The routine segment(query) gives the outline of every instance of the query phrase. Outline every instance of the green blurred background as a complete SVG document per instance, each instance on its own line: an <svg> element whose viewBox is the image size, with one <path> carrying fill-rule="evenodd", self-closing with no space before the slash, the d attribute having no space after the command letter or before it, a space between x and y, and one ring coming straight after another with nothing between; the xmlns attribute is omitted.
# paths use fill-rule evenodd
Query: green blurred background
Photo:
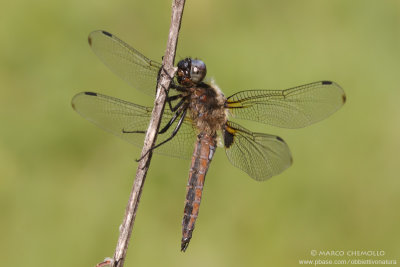
<svg viewBox="0 0 400 267"><path fill-rule="evenodd" d="M181 224L189 162L155 155L145 185L125 266L263 266L297 266L300 259L311 259L310 250L384 250L386 259L399 259L400 143L400 2L396 0L278 1L204 1L187 1L178 45L177 60L190 56L201 58L207 63L209 77L214 77L226 95L245 89L282 89L324 79L336 81L345 89L348 101L345 106L329 119L304 129L286 130L248 122L241 124L255 131L281 135L290 146L295 164L282 174L265 183L256 182L230 165L222 149L217 152L208 174L201 210L192 241L186 253L180 253ZM149 57L160 61L165 49L170 20L171 1L78 1L23 0L19 1L3 1L0 16L0 254L2 266L93 266L107 256L112 256L136 169L139 149L97 128L77 115L70 106L71 97L80 91L91 90L150 106L154 100L130 87L107 69L96 57L87 44L87 36L92 30L102 29L110 31Z"/></svg>

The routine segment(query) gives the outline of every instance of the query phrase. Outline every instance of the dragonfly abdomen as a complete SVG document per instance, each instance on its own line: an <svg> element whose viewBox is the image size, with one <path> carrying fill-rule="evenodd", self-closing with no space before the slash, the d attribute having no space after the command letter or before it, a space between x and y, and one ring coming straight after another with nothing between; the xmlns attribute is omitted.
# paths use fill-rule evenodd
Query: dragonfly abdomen
<svg viewBox="0 0 400 267"><path fill-rule="evenodd" d="M182 232L181 251L185 251L191 239L197 217L199 212L199 208L201 200L205 178L208 169L216 148L216 137L203 133L199 133L193 154L187 187L187 193L185 202L184 215L182 223Z"/></svg>

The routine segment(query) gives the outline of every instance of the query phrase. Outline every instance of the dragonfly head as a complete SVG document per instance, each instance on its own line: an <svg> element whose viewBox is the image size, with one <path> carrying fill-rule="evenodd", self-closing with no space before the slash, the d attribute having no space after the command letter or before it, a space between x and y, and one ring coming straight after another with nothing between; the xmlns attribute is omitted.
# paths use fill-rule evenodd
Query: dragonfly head
<svg viewBox="0 0 400 267"><path fill-rule="evenodd" d="M177 66L178 68L177 77L178 83L184 86L191 86L199 83L203 80L206 75L206 66L204 62L200 60L196 59L187 58L180 61L179 62Z"/></svg>

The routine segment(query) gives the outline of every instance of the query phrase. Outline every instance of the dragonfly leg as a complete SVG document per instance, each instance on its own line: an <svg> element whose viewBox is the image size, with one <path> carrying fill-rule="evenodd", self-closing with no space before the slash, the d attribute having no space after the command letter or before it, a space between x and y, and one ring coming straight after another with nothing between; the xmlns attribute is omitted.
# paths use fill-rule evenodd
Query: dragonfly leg
<svg viewBox="0 0 400 267"><path fill-rule="evenodd" d="M150 149L152 150L158 147L159 147L169 141L176 135L180 128L185 118L187 111L187 107L185 107L179 120L176 127L175 128L170 137L167 138L167 139L153 147Z"/></svg>
<svg viewBox="0 0 400 267"><path fill-rule="evenodd" d="M145 131L126 131L123 127L122 132L123 133L139 133L143 134L147 132Z"/></svg>
<svg viewBox="0 0 400 267"><path fill-rule="evenodd" d="M179 106L186 100L186 97L182 97L184 96L181 94L175 95L173 96L169 96L169 92L164 86L162 87L165 92L166 96L166 100L168 104L170 109L172 112L176 111ZM179 99L180 98L182 98L180 102L173 108L172 105L172 101ZM176 86L172 81L171 83L171 88L175 89L179 86ZM179 90L177 91L186 91L186 89ZM183 86L182 88L184 88Z"/></svg>
<svg viewBox="0 0 400 267"><path fill-rule="evenodd" d="M158 72L157 79L157 84L159 83L160 75L161 75L161 71L162 71L167 75L171 82L172 84L173 82L173 78L175 77L171 77L164 67L163 65L159 70ZM168 98L168 88L165 88L163 85L162 87L165 92ZM157 87L155 93L156 95L157 93Z"/></svg>
<svg viewBox="0 0 400 267"><path fill-rule="evenodd" d="M182 111L180 110L181 111L177 111L167 124L157 133L161 134L165 133L170 127L179 116L181 115Z"/></svg>
<svg viewBox="0 0 400 267"><path fill-rule="evenodd" d="M186 87L178 85L174 82L174 76L170 76L169 74L164 67L165 66L162 66L159 71L157 77L157 85L160 78L161 72L162 71L169 77L170 81L170 86L169 88L165 88L163 85L163 88L167 96L168 96L168 89L171 88L181 92L186 92L189 90Z"/></svg>
<svg viewBox="0 0 400 267"><path fill-rule="evenodd" d="M157 84L160 78L161 72L162 71L167 75L170 80L171 83L170 88L176 89L178 90L187 91L187 89L186 88L175 84L174 80L174 76L170 76L166 69L162 66L159 71L157 77ZM164 90L166 90L167 91L165 87Z"/></svg>
<svg viewBox="0 0 400 267"><path fill-rule="evenodd" d="M185 86L177 85L172 79L170 86L170 88L174 89L181 92L188 92L188 88L184 87Z"/></svg>
<svg viewBox="0 0 400 267"><path fill-rule="evenodd" d="M179 95L169 96L167 97L167 101L173 101L183 97L180 93Z"/></svg>
<svg viewBox="0 0 400 267"><path fill-rule="evenodd" d="M171 103L172 100L171 99L167 99L167 101L169 105L170 110L173 112L174 112L179 109L182 105L187 99L187 97L183 97L182 95L177 95L170 98L175 98L175 96L177 100L180 96L182 99L173 107Z"/></svg>
<svg viewBox="0 0 400 267"><path fill-rule="evenodd" d="M180 128L186 116L187 111L187 107L185 107L177 124L177 125L173 131L170 137L169 137L160 143L148 150L140 159L136 160L138 162L150 152L155 149L168 142L169 141L176 135Z"/></svg>
<svg viewBox="0 0 400 267"><path fill-rule="evenodd" d="M179 95L169 96L167 96L166 101L168 104L171 111L174 112L181 106L184 101L184 99L182 95L180 93ZM179 99L180 98L182 98L177 104L174 108L172 105L172 101Z"/></svg>
<svg viewBox="0 0 400 267"><path fill-rule="evenodd" d="M158 80L159 78L161 73L161 69L170 79L172 83L174 76L170 76L166 69L165 70L164 66L163 64L159 71L158 76Z"/></svg>
<svg viewBox="0 0 400 267"><path fill-rule="evenodd" d="M158 134L162 134L166 132L179 116L181 115L182 111L183 110L178 110L165 126L158 132ZM122 129L122 133L146 133L146 131L128 131L124 129ZM175 112L182 104L178 103L177 106L175 106L176 109ZM181 102L183 103L182 100ZM179 107L178 105L179 104Z"/></svg>

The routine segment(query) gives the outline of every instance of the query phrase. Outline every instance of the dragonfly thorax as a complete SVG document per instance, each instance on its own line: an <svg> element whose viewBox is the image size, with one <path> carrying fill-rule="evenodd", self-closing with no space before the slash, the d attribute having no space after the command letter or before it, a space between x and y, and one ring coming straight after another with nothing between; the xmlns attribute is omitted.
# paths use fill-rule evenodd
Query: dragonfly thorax
<svg viewBox="0 0 400 267"><path fill-rule="evenodd" d="M190 88L190 103L189 107L191 118L199 132L205 133L211 136L215 136L217 132L221 130L225 124L227 120L227 115L225 107L226 98L216 85L214 83L208 84L202 82Z"/></svg>

